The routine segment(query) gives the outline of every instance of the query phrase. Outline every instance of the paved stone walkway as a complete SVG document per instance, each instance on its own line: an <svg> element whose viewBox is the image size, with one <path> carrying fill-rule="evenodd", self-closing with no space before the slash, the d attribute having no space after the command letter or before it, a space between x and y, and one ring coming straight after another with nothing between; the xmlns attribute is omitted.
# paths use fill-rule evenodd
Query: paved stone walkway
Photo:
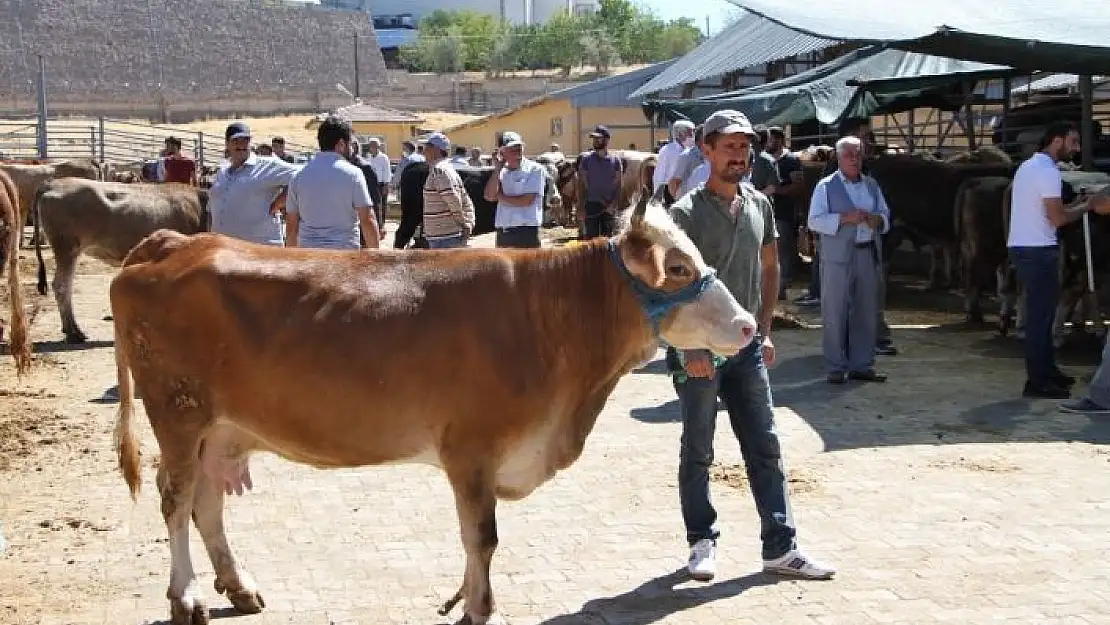
<svg viewBox="0 0 1110 625"><path fill-rule="evenodd" d="M716 437L721 480L713 486L723 531L718 579L708 584L687 581L681 571L687 557L675 483L680 426L674 393L658 361L624 379L607 405L580 461L523 502L501 504L493 583L500 607L514 625L768 624L977 623L1110 623L1110 549L1107 545L1110 420L1057 414L1052 403L1017 400L1022 364L1013 348L986 337L988 333L899 329L895 334L905 354L880 361L892 380L886 385L830 387L823 382L817 330L782 331L776 335L781 361L771 374L802 545L840 568L838 579L826 582L779 581L759 573L758 520L742 477L738 447L723 417ZM0 399L0 409L35 405L69 427L36 456L17 463L0 481L0 516L10 547L0 560L0 622L87 625L156 622L167 617L168 552L150 467L138 505L132 506L110 450L114 405L91 403L115 381L107 307L108 274L87 272L76 280L77 315L93 341L88 349L49 354L47 365ZM255 492L230 502L229 537L261 585L268 607L262 615L234 619L235 624L434 624L451 622L434 612L461 582L463 558L450 489L437 470L414 466L324 472L263 456L254 461ZM194 558L216 616L231 615L228 602L211 591L211 568L194 531ZM57 314L51 301L37 318L33 333L39 342L59 339ZM142 418L146 460L158 452Z"/></svg>

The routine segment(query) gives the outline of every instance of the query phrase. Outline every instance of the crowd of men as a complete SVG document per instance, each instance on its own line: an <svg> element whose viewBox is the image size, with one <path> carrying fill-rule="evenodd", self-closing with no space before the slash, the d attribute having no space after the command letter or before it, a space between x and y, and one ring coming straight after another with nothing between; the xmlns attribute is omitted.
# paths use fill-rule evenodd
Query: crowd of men
<svg viewBox="0 0 1110 625"><path fill-rule="evenodd" d="M780 446L775 430L768 368L777 358L771 335L773 312L798 259L798 233L803 227L817 236L810 289L797 303L821 306L822 346L829 384L885 381L887 376L875 369L876 354L896 355L884 317L883 237L891 228L891 214L879 183L868 174L865 163L872 137L865 121L853 120L844 125L832 159L811 194L805 191L800 160L786 149L786 135L780 127L754 128L743 113L721 109L698 126L681 120L672 127L673 140L660 149L652 185L708 263L744 308L758 313L759 333L749 347L729 359L718 358L705 351L668 351L667 360L683 417L679 465L680 504L690 550L688 565L691 576L704 581L714 576L719 531L708 491L718 397L723 401L743 453L761 523L764 570L806 578L829 578L836 571L798 549ZM430 249L466 247L475 223L474 205L455 166L479 163L481 155L455 146L442 132L402 145L403 157L394 172L376 140L371 140L364 155L353 139L350 124L334 116L324 120L318 130L319 153L301 167L252 152L248 126L235 122L226 129L228 159L215 177L209 203L214 231L262 244L340 249L377 248L384 233L384 210L389 184L414 162L426 162L430 170L423 188L423 233ZM1044 134L1043 149L1021 166L1014 177L1009 249L1029 301L1025 347L1028 376L1023 396L1065 398L1074 380L1055 367L1050 329L1058 291L1055 229L1091 210L1110 214L1110 194L1087 198L1065 208L1057 162L1078 152L1078 134L1069 123L1051 125ZM492 160L494 170L481 194L496 205L496 246L539 248L546 169L524 155L525 143L517 132L503 132ZM609 151L611 132L600 125L590 135L593 149L577 159L584 193L582 238L614 235L623 161ZM1064 407L1077 412L1110 412L1110 367L1099 367L1091 395ZM288 224L283 231L274 199L284 193ZM164 171L176 171L169 154Z"/></svg>

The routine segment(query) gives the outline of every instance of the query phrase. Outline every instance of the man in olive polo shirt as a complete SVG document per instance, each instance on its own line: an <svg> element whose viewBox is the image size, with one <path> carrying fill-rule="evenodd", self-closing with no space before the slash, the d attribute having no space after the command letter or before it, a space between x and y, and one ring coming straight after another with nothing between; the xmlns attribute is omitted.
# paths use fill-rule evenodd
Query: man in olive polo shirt
<svg viewBox="0 0 1110 625"><path fill-rule="evenodd" d="M759 333L749 346L726 360L714 359L707 350L680 351L674 380L683 418L680 453L679 490L682 514L691 551L687 568L692 577L703 582L713 578L716 571L717 514L709 499L709 469L714 457L713 447L718 395L725 404L746 465L761 526L763 568L765 572L812 579L829 579L836 570L812 559L797 547L780 443L775 432L770 384L767 367L775 362L775 350L770 338L772 316L778 292L779 273L774 215L769 199L749 184L740 184L749 170L750 149L755 132L745 115L732 110L721 110L709 117L704 124L703 152L711 170L709 180L674 203L670 210L673 219L688 235L740 304L758 315Z"/></svg>

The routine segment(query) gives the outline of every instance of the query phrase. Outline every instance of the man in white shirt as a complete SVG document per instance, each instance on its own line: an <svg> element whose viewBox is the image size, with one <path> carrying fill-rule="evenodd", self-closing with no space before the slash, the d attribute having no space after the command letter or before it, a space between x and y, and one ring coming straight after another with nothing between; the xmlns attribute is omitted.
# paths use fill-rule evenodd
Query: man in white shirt
<svg viewBox="0 0 1110 625"><path fill-rule="evenodd" d="M660 149L657 156L657 164L653 177L653 189L657 190L662 186L666 186L670 180L674 177L683 153L686 149L694 146L695 125L687 120L679 120L672 125L672 132L673 140ZM678 198L671 197L668 204ZM670 196L669 189L666 196Z"/></svg>
<svg viewBox="0 0 1110 625"><path fill-rule="evenodd" d="M821 261L820 269L823 354L828 368L827 381L831 384L843 384L846 379L885 383L887 376L874 370L875 351L878 329L878 294L881 278L881 236L890 230L890 211L878 183L872 178L862 173L863 145L859 137L845 136L836 142L838 170L819 181L812 194L807 224L810 230L820 235Z"/></svg>
<svg viewBox="0 0 1110 625"><path fill-rule="evenodd" d="M1014 175L1011 194L1011 214L1007 245L1010 256L1026 294L1026 335L1024 344L1027 379L1023 391L1023 397L1063 399L1070 397L1069 387L1076 381L1056 366L1052 336L1052 329L1059 296L1059 281L1058 270L1060 255L1056 229L1080 219L1088 207L1087 202L1065 209L1062 198L1063 184L1057 162L1071 157L1080 150L1078 132L1070 122L1055 122L1046 128L1040 151L1021 164Z"/></svg>
<svg viewBox="0 0 1110 625"><path fill-rule="evenodd" d="M694 145L684 149L668 182L668 191L676 201L691 190L709 180L709 167L702 151L703 131L704 125L700 125L695 128L694 139Z"/></svg>
<svg viewBox="0 0 1110 625"><path fill-rule="evenodd" d="M497 202L495 221L497 247L535 248L541 247L539 232L543 217L543 199L546 172L542 165L523 156L524 143L518 132L506 131L502 136L499 147L494 157L494 169L484 190L484 196L487 201Z"/></svg>
<svg viewBox="0 0 1110 625"><path fill-rule="evenodd" d="M368 154L364 158L372 168L377 178L381 197L381 202L379 206L375 206L375 210L380 234L384 237L384 221L388 198L389 188L392 177L392 170L390 160L387 154L381 151L379 139L372 138L367 141Z"/></svg>

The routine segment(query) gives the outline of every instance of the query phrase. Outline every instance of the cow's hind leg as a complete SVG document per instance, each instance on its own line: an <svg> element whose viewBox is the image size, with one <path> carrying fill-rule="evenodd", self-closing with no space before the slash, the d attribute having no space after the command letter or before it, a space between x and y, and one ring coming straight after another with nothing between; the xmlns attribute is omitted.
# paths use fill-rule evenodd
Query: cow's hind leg
<svg viewBox="0 0 1110 625"><path fill-rule="evenodd" d="M453 488L460 525L461 536L466 554L466 566L462 586L452 599L448 600L440 610L440 615L446 615L461 598L464 604L464 615L456 625L499 625L505 622L497 613L489 576L491 560L498 543L496 516L496 498L491 473L463 469L455 473L448 469L448 475Z"/></svg>
<svg viewBox="0 0 1110 625"><path fill-rule="evenodd" d="M190 456L168 452L164 447L157 477L157 481L162 501L162 512L168 531L171 556L171 575L167 595L171 608L171 625L207 625L209 617L192 563L189 542L189 524L194 498L198 464L195 445Z"/></svg>
<svg viewBox="0 0 1110 625"><path fill-rule="evenodd" d="M249 442L237 429L228 425L216 425L206 436L200 454L203 470L198 479L193 509L193 519L202 538L216 575L214 586L217 593L225 594L237 611L246 614L257 614L266 606L252 575L242 567L228 543L224 525L224 510L225 494L240 494L251 487L248 464Z"/></svg>
<svg viewBox="0 0 1110 625"><path fill-rule="evenodd" d="M142 392L147 414L161 453L157 482L161 499L161 510L168 530L171 561L171 573L167 596L171 609L171 624L176 625L208 625L209 616L191 559L189 534L198 478L201 474L200 451L203 436L214 420L206 410L207 402L200 390L185 378L152 380L145 384L142 369L135 369L137 386Z"/></svg>
<svg viewBox="0 0 1110 625"><path fill-rule="evenodd" d="M51 241L55 252L55 274L52 286L62 323L62 331L67 343L84 343L88 338L79 327L76 320L72 302L73 286L77 261L80 251L67 242L61 241L57 242Z"/></svg>

